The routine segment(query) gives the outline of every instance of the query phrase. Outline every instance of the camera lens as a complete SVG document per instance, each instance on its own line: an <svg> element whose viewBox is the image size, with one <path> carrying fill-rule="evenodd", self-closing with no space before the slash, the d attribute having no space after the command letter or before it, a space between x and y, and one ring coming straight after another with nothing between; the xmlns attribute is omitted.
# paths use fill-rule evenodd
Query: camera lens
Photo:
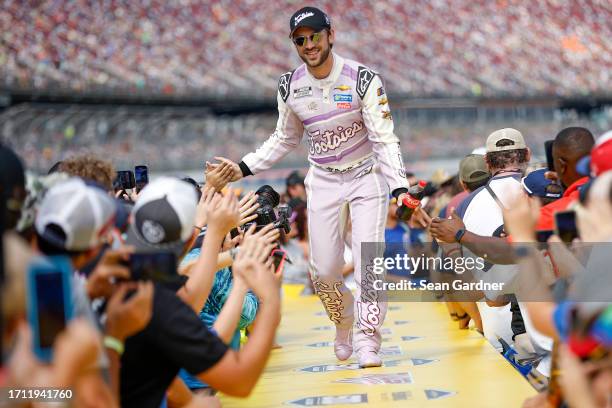
<svg viewBox="0 0 612 408"><path fill-rule="evenodd" d="M255 192L258 196L258 201L262 207L269 206L275 208L280 202L280 196L271 186L267 185L263 185Z"/></svg>

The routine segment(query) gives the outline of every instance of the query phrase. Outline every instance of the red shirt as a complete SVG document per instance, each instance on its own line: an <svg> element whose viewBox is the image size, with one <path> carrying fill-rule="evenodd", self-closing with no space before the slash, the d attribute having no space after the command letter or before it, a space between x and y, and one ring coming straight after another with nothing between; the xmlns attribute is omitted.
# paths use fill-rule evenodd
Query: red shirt
<svg viewBox="0 0 612 408"><path fill-rule="evenodd" d="M561 198L541 208L540 215L536 226L536 230L554 230L555 223L554 216L556 212L563 211L569 208L575 201L579 199L579 187L588 182L589 178L584 176L576 181L568 187Z"/></svg>
<svg viewBox="0 0 612 408"><path fill-rule="evenodd" d="M444 216L447 217L451 215L451 210L454 209L456 210L459 205L470 193L468 191L464 191L459 193L452 197L448 204L447 204Z"/></svg>

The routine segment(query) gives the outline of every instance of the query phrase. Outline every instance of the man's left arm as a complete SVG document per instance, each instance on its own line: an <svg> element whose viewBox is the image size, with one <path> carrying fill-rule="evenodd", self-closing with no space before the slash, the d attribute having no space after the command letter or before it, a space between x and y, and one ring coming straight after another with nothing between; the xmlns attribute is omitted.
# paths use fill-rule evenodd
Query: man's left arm
<svg viewBox="0 0 612 408"><path fill-rule="evenodd" d="M409 186L408 182L405 176L405 171L398 137L394 134L394 126L386 93L380 76L376 74L372 78L362 99L362 113L369 137L373 145L373 150L378 159L384 176L394 197L398 198L400 194L406 193Z"/></svg>

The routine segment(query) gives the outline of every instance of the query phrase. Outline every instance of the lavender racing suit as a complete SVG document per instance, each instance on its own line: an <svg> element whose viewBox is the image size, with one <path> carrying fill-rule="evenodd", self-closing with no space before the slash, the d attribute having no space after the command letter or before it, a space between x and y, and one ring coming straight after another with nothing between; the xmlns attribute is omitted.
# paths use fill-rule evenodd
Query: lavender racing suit
<svg viewBox="0 0 612 408"><path fill-rule="evenodd" d="M299 144L304 134L308 137L310 168L305 180L307 202L310 249L309 270L316 290L331 320L341 328L351 327L356 319L357 327L354 337L354 348L358 350L365 346L379 350L381 341L380 330L387 310L385 296L373 289L373 280L385 278L372 273L372 258L383 254L384 233L390 188L396 197L407 189L408 185L405 175L399 140L395 134L386 94L381 78L376 72L356 62L333 54L333 68L327 78L317 79L311 75L304 64L280 77L277 96L279 116L275 132L255 152L245 155L240 165L243 175L256 174L269 168ZM344 284L342 274L344 242L339 212L348 203L352 228L352 248L357 286L356 300ZM369 254L362 254L362 242L380 243L367 246Z"/></svg>

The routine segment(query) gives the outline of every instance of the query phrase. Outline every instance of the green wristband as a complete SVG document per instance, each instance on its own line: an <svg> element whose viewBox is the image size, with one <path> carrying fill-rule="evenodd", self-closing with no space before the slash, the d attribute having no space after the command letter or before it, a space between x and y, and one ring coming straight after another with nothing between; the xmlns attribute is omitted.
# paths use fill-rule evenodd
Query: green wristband
<svg viewBox="0 0 612 408"><path fill-rule="evenodd" d="M106 335L108 336L104 336L103 343L105 347L115 351L120 356L123 354L124 350L124 343L114 337L110 336Z"/></svg>

